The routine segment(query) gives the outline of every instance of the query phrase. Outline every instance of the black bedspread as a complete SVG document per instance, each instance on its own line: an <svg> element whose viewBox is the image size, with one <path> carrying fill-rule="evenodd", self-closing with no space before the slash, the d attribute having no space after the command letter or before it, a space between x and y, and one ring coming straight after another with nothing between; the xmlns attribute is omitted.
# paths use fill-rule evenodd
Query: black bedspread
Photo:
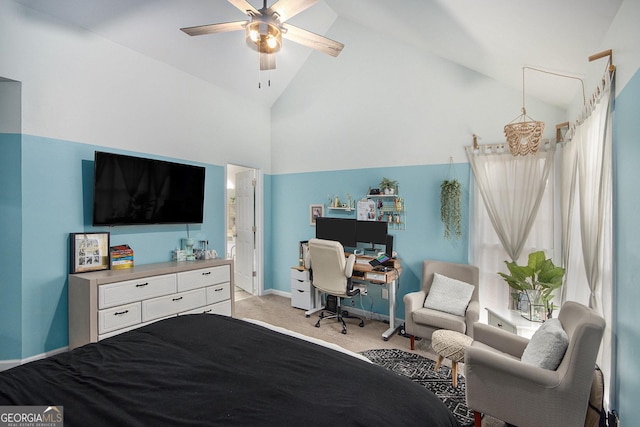
<svg viewBox="0 0 640 427"><path fill-rule="evenodd" d="M458 426L457 422L444 405L428 390L387 370L347 355L236 319L213 315L187 315L169 319L55 356L11 369L0 373L0 405L64 405L65 426L201 426L220 425L275 426L330 425L387 426Z"/></svg>

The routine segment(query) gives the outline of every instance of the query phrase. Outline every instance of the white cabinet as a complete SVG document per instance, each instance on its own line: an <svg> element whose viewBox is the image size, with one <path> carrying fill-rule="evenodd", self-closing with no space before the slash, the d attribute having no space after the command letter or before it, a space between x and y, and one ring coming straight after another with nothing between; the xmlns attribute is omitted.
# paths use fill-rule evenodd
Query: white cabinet
<svg viewBox="0 0 640 427"><path fill-rule="evenodd" d="M292 307L308 310L312 308L312 294L313 290L309 276L309 271L301 268L303 267L293 267L291 270L291 303Z"/></svg>
<svg viewBox="0 0 640 427"><path fill-rule="evenodd" d="M535 332L543 323L526 320L518 311L512 310L495 310L486 308L488 315L488 324L500 328L504 330L530 339Z"/></svg>
<svg viewBox="0 0 640 427"><path fill-rule="evenodd" d="M171 262L138 266L125 270L109 270L69 275L69 349L93 342L169 317L182 314L211 313L233 316L233 260L210 260L179 262Z"/></svg>

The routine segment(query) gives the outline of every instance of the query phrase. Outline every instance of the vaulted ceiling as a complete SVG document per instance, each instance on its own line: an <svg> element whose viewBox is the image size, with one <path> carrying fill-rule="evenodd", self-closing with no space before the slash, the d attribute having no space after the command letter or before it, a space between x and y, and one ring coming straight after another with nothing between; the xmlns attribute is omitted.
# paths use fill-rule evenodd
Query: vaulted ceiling
<svg viewBox="0 0 640 427"><path fill-rule="evenodd" d="M287 22L333 39L330 26L337 20L343 20L368 31L381 33L389 38L414 47L417 55L436 55L517 88L522 88L522 66L528 66L579 77L585 77L590 71L587 58L602 49L602 43L622 0L538 0L534 1L514 0L320 0L317 4L295 16ZM258 54L246 46L243 31L192 37L185 34L178 28L214 23L244 20L245 16L226 0L14 0L34 11L32 19L47 20L49 24L81 27L119 44L219 86L268 106L274 103L310 55L322 55L324 61L340 61L340 56L335 58L286 40L277 56L277 70L259 72ZM550 75L526 71L526 94L565 108L580 92L575 80L563 79ZM256 9L262 7L262 0L248 0ZM342 56L350 47L346 42Z"/></svg>

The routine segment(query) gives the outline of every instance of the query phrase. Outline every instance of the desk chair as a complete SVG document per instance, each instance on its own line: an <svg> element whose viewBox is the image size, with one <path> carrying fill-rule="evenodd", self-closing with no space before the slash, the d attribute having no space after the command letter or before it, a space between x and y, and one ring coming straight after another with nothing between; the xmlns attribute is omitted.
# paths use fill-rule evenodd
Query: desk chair
<svg viewBox="0 0 640 427"><path fill-rule="evenodd" d="M341 310L340 298L351 297L359 294L361 290L352 288L351 278L355 261L355 255L351 254L348 258L345 258L344 249L340 242L318 239L311 239L308 244L309 248L305 265L311 272L311 282L313 286L322 292L335 296L337 301L335 314L326 316L323 310L315 326L320 328L320 322L324 319L335 318L342 323L342 333L346 335L347 331L344 318L354 318L360 320L359 326L363 328L364 324L362 319L356 316L352 316L347 312Z"/></svg>

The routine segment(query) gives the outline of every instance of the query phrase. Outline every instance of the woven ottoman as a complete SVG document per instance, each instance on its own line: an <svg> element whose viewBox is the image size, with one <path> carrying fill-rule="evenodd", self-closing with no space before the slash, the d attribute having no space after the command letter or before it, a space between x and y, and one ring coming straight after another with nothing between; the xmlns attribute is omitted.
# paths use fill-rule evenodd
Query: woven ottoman
<svg viewBox="0 0 640 427"><path fill-rule="evenodd" d="M455 331L447 330L437 330L432 333L431 344L432 348L438 355L438 359L436 364L434 370L438 370L444 357L451 361L452 369L452 383L453 387L457 387L457 363L464 361L465 348L471 344L473 340L471 337Z"/></svg>

